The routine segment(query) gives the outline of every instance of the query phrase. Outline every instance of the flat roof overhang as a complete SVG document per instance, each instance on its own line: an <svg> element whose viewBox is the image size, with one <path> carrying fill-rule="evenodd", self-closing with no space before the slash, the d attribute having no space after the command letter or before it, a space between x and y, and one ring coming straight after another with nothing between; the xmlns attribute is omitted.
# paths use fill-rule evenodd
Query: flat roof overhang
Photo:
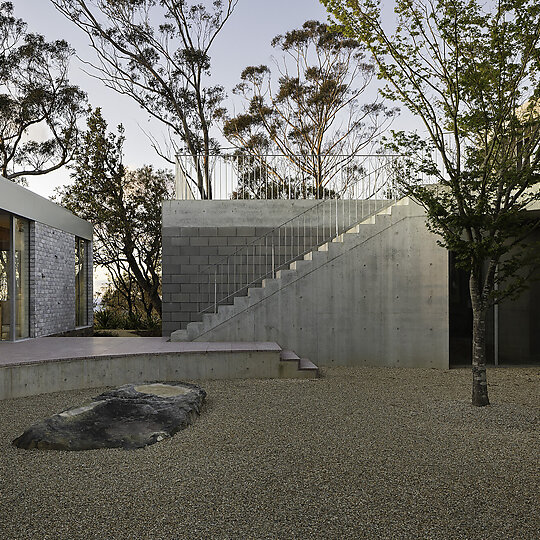
<svg viewBox="0 0 540 540"><path fill-rule="evenodd" d="M78 217L68 210L45 198L19 185L0 176L0 209L27 219L45 224L51 227L70 233L87 240L92 240L93 232L93 228L92 224Z"/></svg>

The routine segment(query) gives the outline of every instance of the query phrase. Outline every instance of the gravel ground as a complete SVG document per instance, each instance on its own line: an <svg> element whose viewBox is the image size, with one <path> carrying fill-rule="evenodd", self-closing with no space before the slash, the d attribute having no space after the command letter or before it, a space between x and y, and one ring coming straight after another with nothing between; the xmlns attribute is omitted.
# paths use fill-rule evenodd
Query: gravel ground
<svg viewBox="0 0 540 540"><path fill-rule="evenodd" d="M9 442L36 420L85 401L104 389L60 393L0 402L0 539L296 539L417 538L441 539L540 539L539 478L540 367L491 370L488 374L492 406L480 409L469 406L470 372L464 369L447 371L408 369L360 368L328 368L321 379L310 381L207 381L202 384L208 393L207 405L197 423L170 439L138 451L98 450L82 452L28 451L14 449Z"/></svg>

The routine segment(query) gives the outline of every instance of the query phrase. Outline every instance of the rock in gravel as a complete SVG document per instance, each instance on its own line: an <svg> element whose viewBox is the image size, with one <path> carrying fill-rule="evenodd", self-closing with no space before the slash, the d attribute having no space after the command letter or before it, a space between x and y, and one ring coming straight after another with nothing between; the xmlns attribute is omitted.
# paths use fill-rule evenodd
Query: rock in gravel
<svg viewBox="0 0 540 540"><path fill-rule="evenodd" d="M25 449L80 450L103 448L115 448L134 449L153 444L171 436L191 423L195 415L199 414L206 392L200 387L188 383L173 382L169 383L128 384L103 393L81 406L63 411L31 426L19 437L12 442L15 446Z"/></svg>

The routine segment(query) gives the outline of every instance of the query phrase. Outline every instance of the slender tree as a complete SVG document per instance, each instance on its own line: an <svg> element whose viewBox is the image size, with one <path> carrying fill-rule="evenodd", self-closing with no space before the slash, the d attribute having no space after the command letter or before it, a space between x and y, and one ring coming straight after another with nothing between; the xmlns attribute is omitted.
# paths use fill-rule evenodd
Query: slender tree
<svg viewBox="0 0 540 540"><path fill-rule="evenodd" d="M338 22L340 30L365 43L378 65L380 78L386 81L384 95L402 103L423 122L427 134L424 138L416 133L396 133L392 146L404 155L403 189L426 208L429 227L439 235L441 245L454 252L460 266L470 272L469 286L473 313L472 404L481 406L489 404L486 372L485 325L487 310L492 304L517 293L526 285L529 273L538 263L539 247L525 240L539 223L526 213L527 206L540 199L540 131L539 112L540 84L540 4L535 0L501 0L485 3L478 0L395 0L395 29L381 19L381 4L376 0L321 0ZM437 187L423 186L420 177L425 173L438 177ZM433 152L441 158L441 168L432 157Z"/></svg>
<svg viewBox="0 0 540 540"><path fill-rule="evenodd" d="M107 86L133 99L148 113L169 129L172 146L168 152L162 150L154 138L154 147L162 157L174 163L174 154L181 150L190 156L194 163L195 177L190 179L202 198L212 199L210 155L218 150L218 145L211 135L211 129L225 94L221 85L208 85L211 64L210 51L223 27L233 12L238 0L214 0L209 8L202 3L194 3L183 0L51 0L57 9L86 33L99 61L91 65L94 73ZM174 137L178 138L179 144L175 144Z"/></svg>
<svg viewBox="0 0 540 540"><path fill-rule="evenodd" d="M13 3L4 1L0 5L0 175L15 181L22 181L25 177L46 174L61 167L71 160L78 141L77 121L87 114L86 94L68 81L68 68L73 51L64 40L48 42L41 35L28 33L26 23L14 16Z"/></svg>
<svg viewBox="0 0 540 540"><path fill-rule="evenodd" d="M126 294L133 290L133 282L137 284L142 295L157 313L161 316L161 209L162 201L171 197L173 184L172 174L162 170L155 171L150 165L133 171L126 170L122 162L123 128L119 126L117 135L107 132L107 124L98 108L89 117L88 128L83 137L77 153L72 175L73 183L59 191L60 201L65 206L94 225L94 259L96 264L106 269L115 288Z"/></svg>
<svg viewBox="0 0 540 540"><path fill-rule="evenodd" d="M224 123L224 136L250 158L247 162L248 173L246 178L269 177L270 194L287 195L292 181L265 157L269 154L281 154L302 174L292 182L298 184L296 195L321 197L332 179L341 171L347 169L357 154L373 145L374 141L394 112L377 101L361 105L360 99L372 80L375 67L366 59L365 51L357 41L337 32L330 32L326 24L316 21L306 21L302 27L273 38L272 44L283 56L275 65L278 81L273 80L270 68L264 65L245 67L235 92L244 98L245 110ZM255 193L261 187L255 186Z"/></svg>

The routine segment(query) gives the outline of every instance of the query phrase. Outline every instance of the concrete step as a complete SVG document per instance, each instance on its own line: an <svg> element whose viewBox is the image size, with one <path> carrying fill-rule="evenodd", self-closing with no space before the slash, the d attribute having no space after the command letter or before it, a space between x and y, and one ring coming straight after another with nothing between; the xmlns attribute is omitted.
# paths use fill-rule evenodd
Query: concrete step
<svg viewBox="0 0 540 540"><path fill-rule="evenodd" d="M283 349L280 353L280 360L283 361L291 361L298 362L300 361L300 357L295 353L291 350L285 350Z"/></svg>
<svg viewBox="0 0 540 540"><path fill-rule="evenodd" d="M247 296L238 296L234 298L234 303L235 311L246 309L249 306L253 299L251 297Z"/></svg>
<svg viewBox="0 0 540 540"><path fill-rule="evenodd" d="M188 333L186 329L182 329L171 333L170 340L172 342L186 342L190 341L188 335Z"/></svg>
<svg viewBox="0 0 540 540"><path fill-rule="evenodd" d="M220 305L218 308L218 315L222 318L226 318L230 316L234 313L235 309L233 304L223 304L225 305Z"/></svg>
<svg viewBox="0 0 540 540"><path fill-rule="evenodd" d="M201 333L204 327L204 323L202 322L192 322L187 325L187 332L189 340L190 341L192 341L198 337Z"/></svg>
<svg viewBox="0 0 540 540"><path fill-rule="evenodd" d="M375 214L378 215L389 215L392 213L392 209L391 211L393 205L391 205L380 210Z"/></svg>
<svg viewBox="0 0 540 540"><path fill-rule="evenodd" d="M299 361L299 370L304 371L309 371L316 372L318 375L318 367L312 362L307 358L301 358Z"/></svg>
<svg viewBox="0 0 540 540"><path fill-rule="evenodd" d="M262 281L262 288L266 290L266 294L270 294L278 290L280 286L279 280L271 278L267 278Z"/></svg>
<svg viewBox="0 0 540 540"><path fill-rule="evenodd" d="M202 319L202 321L205 325L215 319L216 315L214 312L210 312L212 313L207 313L203 314Z"/></svg>
<svg viewBox="0 0 540 540"><path fill-rule="evenodd" d="M297 271L295 270L282 270L278 278L278 279L280 283L280 287L282 287L290 283L296 279L297 279L299 275Z"/></svg>
<svg viewBox="0 0 540 540"><path fill-rule="evenodd" d="M280 378L293 378L312 379L318 377L318 367L308 359L301 359L294 351L285 349L280 352Z"/></svg>
<svg viewBox="0 0 540 540"><path fill-rule="evenodd" d="M289 269L297 271L301 271L306 268L310 268L312 265L312 261L307 260L303 259L305 260L300 260L292 262Z"/></svg>
<svg viewBox="0 0 540 540"><path fill-rule="evenodd" d="M259 301L264 297L265 293L264 289L261 287L250 287L249 291L248 292L248 296L254 300L255 302Z"/></svg>
<svg viewBox="0 0 540 540"><path fill-rule="evenodd" d="M357 224L349 229L345 233L345 239L346 241L348 236L356 234L363 233L370 230L371 226L376 223L375 215L367 220Z"/></svg>
<svg viewBox="0 0 540 540"><path fill-rule="evenodd" d="M328 252L326 251L321 251L315 250L305 255L304 259L307 261L312 261L316 264L319 264L321 262L328 260Z"/></svg>

